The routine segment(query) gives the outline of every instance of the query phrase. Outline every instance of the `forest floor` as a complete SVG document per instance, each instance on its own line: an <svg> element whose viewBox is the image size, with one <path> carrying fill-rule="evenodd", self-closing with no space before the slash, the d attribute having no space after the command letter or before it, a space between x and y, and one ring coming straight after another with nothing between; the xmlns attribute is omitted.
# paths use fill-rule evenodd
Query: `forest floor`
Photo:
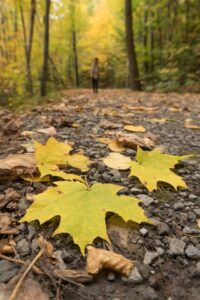
<svg viewBox="0 0 200 300"><path fill-rule="evenodd" d="M18 115L8 110L0 110L0 159L4 158L10 155L32 151L30 144L33 138L43 143L47 140L48 135L54 134L56 139L62 141L67 140L73 143L76 150L80 150L93 161L87 176L88 184L98 182L119 184L124 188L122 193L144 199L142 204L147 216L156 220L156 226L143 224L134 230L128 227L120 228L111 226L108 230L113 250L136 262L136 270L132 277L127 279L118 274L111 271L104 271L94 277L91 283L77 285L73 282L58 281L53 277L51 272L53 267L47 259L41 258L37 264L46 275L41 275L31 272L28 276L30 283L26 280L24 284L30 285L25 288L38 290L38 295L15 299L32 299L36 297L40 300L46 299L59 300L69 299L122 300L167 300L200 300L200 229L196 221L200 218L200 129L188 128L193 124L200 126L200 94L184 94L134 93L124 90L105 90L94 96L89 90L67 90L62 92L61 101L50 101L46 105L34 107ZM162 147L166 153L178 155L195 154L195 156L177 166L174 171L184 178L189 188L175 190L169 185L160 184L159 189L151 193L146 190L137 179L127 178L127 171L119 171L106 167L100 159L111 153L107 145L99 142L98 138L109 138L114 140L118 132L128 133L123 128L124 124L140 125L144 126L156 145ZM50 232L49 226L38 226L38 223L22 224L17 222L30 204L30 194L36 194L46 189L48 183L32 183L19 179L6 178L0 181L0 199L1 217L0 221L7 216L9 230L14 229L14 235L6 234L0 231L0 244L2 239L14 240L14 252L9 254L4 253L7 257L30 262L38 252L37 235L42 232L47 238ZM54 248L54 255L57 259L57 268L62 267L79 270L85 270L85 259L70 237L64 234L48 238ZM9 299L2 293L13 279L24 271L24 267L17 263L8 261L5 257L1 256L0 265L0 300ZM134 149L127 148L124 154L134 158L136 153ZM97 240L95 244L98 248L103 246L102 240ZM48 128L47 133L40 133L36 130ZM74 127L73 123L80 124Z"/></svg>

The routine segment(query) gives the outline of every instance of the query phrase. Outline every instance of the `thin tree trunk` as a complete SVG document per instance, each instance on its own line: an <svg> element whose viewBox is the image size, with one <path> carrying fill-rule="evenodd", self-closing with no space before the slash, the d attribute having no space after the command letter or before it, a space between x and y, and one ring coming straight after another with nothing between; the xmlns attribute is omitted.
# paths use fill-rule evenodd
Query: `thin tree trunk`
<svg viewBox="0 0 200 300"><path fill-rule="evenodd" d="M42 97L46 95L46 88L48 77L48 67L49 49L49 18L50 12L51 0L46 0L46 5L44 21L45 32L44 37L44 42L43 61L43 65L41 81L41 95Z"/></svg>
<svg viewBox="0 0 200 300"><path fill-rule="evenodd" d="M28 86L27 84L27 89L32 96L33 94L32 74L31 71L31 60L32 46L34 31L35 16L36 10L36 0L31 0L30 19L30 25L29 32L29 36L27 36L26 23L25 25L24 13L23 8L22 1L20 0L20 10L22 26L23 30L24 44L25 53L26 63L26 68L27 80Z"/></svg>
<svg viewBox="0 0 200 300"><path fill-rule="evenodd" d="M72 33L72 42L73 46L74 60L75 77L76 83L77 88L80 84L79 77L79 66L78 59L77 44L76 32L75 29Z"/></svg>
<svg viewBox="0 0 200 300"><path fill-rule="evenodd" d="M154 71L154 66L155 68L154 61L154 49L155 43L154 28L153 22L154 18L154 14L152 11L151 18L152 18L151 23L151 32L150 36L151 52L151 73L155 72Z"/></svg>
<svg viewBox="0 0 200 300"><path fill-rule="evenodd" d="M127 52L128 56L129 70L129 84L131 89L134 90L141 90L141 85L139 77L139 73L135 48L134 38L133 27L132 8L132 4L131 0L125 0L125 18L126 36Z"/></svg>
<svg viewBox="0 0 200 300"><path fill-rule="evenodd" d="M146 8L145 7L144 16L144 34L143 38L144 52L144 68L145 76L149 74L149 70L148 53L148 29L147 25L148 19L148 12Z"/></svg>

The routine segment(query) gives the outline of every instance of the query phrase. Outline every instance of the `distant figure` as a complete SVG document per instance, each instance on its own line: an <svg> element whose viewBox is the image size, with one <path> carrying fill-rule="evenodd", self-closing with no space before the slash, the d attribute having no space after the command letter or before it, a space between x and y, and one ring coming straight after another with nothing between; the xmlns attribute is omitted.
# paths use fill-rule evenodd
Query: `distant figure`
<svg viewBox="0 0 200 300"><path fill-rule="evenodd" d="M92 68L91 71L91 76L93 91L94 93L98 93L99 79L99 59L97 58L95 58L93 62Z"/></svg>

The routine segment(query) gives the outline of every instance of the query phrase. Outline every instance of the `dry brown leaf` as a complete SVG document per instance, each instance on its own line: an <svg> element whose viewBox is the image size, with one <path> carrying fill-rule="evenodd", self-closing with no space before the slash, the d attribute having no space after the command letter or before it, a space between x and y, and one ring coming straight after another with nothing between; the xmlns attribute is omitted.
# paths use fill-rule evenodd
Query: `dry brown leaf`
<svg viewBox="0 0 200 300"><path fill-rule="evenodd" d="M56 131L55 127L52 126L44 129L38 129L37 131L38 133L42 133L48 136L53 136L57 135L57 131Z"/></svg>
<svg viewBox="0 0 200 300"><path fill-rule="evenodd" d="M121 255L117 254L113 252L101 249L98 249L94 247L88 245L87 249L87 253L86 270L88 273L93 275L97 274L103 269L110 269L114 271L118 272L128 277L132 269L133 269L134 263L130 260Z"/></svg>
<svg viewBox="0 0 200 300"><path fill-rule="evenodd" d="M169 107L169 111L176 113L181 112L182 112L182 108L174 107Z"/></svg>
<svg viewBox="0 0 200 300"><path fill-rule="evenodd" d="M126 107L130 110L142 112L153 112L159 109L157 108L159 107L154 107L140 106L134 106L136 107L132 106L128 106Z"/></svg>
<svg viewBox="0 0 200 300"><path fill-rule="evenodd" d="M106 120L102 120L99 124L99 126L105 129L118 129L122 127L122 125L120 124L114 123L110 121Z"/></svg>
<svg viewBox="0 0 200 300"><path fill-rule="evenodd" d="M24 175L33 174L33 173L35 170L36 164L34 155L29 153L24 153L26 154L18 154L7 157L1 160L0 161L0 179L4 179L10 177L15 177L19 175Z"/></svg>
<svg viewBox="0 0 200 300"><path fill-rule="evenodd" d="M0 234L1 232L2 231L10 229L9 224L10 226L11 221L11 217L9 213L0 213Z"/></svg>
<svg viewBox="0 0 200 300"><path fill-rule="evenodd" d="M14 251L15 243L13 239L7 238L5 239L1 239L0 242L0 253L5 254L13 253Z"/></svg>
<svg viewBox="0 0 200 300"><path fill-rule="evenodd" d="M34 131L24 131L20 133L21 136L26 137L32 137L36 134L35 133Z"/></svg>
<svg viewBox="0 0 200 300"><path fill-rule="evenodd" d="M120 132L120 133L117 134L116 139L119 144L125 147L131 148L135 150L137 150L137 146L139 146L142 148L146 149L150 149L154 148L155 145L153 139L148 136L141 137L137 135L132 133L133 134L124 134Z"/></svg>
<svg viewBox="0 0 200 300"><path fill-rule="evenodd" d="M53 274L54 276L63 280L67 280L69 279L79 283L88 283L92 281L93 280L93 276L89 275L86 271L78 270L72 270L68 269L62 270L57 269L53 271Z"/></svg>
<svg viewBox="0 0 200 300"><path fill-rule="evenodd" d="M39 283L37 281L30 278L27 278L24 282L18 293L15 298L15 300L31 300L35 299L40 300L49 300L49 296L45 293L43 292L41 287ZM14 283L10 283L10 281L7 285L5 284L1 284L0 287L0 300L9 300L9 298L14 287Z"/></svg>

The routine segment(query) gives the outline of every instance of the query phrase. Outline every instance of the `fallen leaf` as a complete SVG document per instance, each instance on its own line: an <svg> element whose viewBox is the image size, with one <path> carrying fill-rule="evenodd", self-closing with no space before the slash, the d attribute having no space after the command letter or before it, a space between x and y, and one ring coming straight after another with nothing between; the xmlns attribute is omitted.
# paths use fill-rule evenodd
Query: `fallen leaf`
<svg viewBox="0 0 200 300"><path fill-rule="evenodd" d="M164 124L168 121L167 120L166 118L160 118L162 119L156 118L151 119L147 120L152 123L155 123Z"/></svg>
<svg viewBox="0 0 200 300"><path fill-rule="evenodd" d="M154 142L151 138L146 136L142 137L139 136L133 133L131 134L127 134L119 133L116 135L116 139L118 143L125 147L131 148L135 150L137 149L137 146L139 146L145 149L151 149L155 146Z"/></svg>
<svg viewBox="0 0 200 300"><path fill-rule="evenodd" d="M159 109L156 107L139 106L134 106L136 107L131 106L127 106L128 110L138 111L141 112L139 111L144 112L153 112Z"/></svg>
<svg viewBox="0 0 200 300"><path fill-rule="evenodd" d="M138 146L137 157L136 155L137 162L133 161L129 158L121 154L116 153L112 153L107 157L103 159L104 164L111 168L121 170L130 168L131 170L129 176L136 176L141 182L150 192L157 188L157 182L166 182L172 185L176 190L178 186L188 188L182 178L174 173L169 169L171 169L182 160L189 158L192 155L181 156L177 156L166 154L161 153L159 148L157 148L152 151L144 151Z"/></svg>
<svg viewBox="0 0 200 300"><path fill-rule="evenodd" d="M169 107L169 111L176 113L181 112L182 112L182 108L174 107Z"/></svg>
<svg viewBox="0 0 200 300"><path fill-rule="evenodd" d="M38 129L37 131L38 133L42 133L48 136L53 136L57 135L57 132L55 127L52 126L47 128L42 129Z"/></svg>
<svg viewBox="0 0 200 300"><path fill-rule="evenodd" d="M53 275L58 278L63 280L67 280L69 279L79 283L88 283L93 281L93 276L92 276L85 271L81 270L74 270L66 269L62 270L58 269L54 269L56 270L53 270Z"/></svg>
<svg viewBox="0 0 200 300"><path fill-rule="evenodd" d="M59 142L55 139L52 137L50 138L49 138L45 145L43 145L35 141L35 155L37 163L38 169L42 171L42 166L48 166L48 168L53 170L57 168L57 165L69 165L76 168L83 170L81 171L86 171L88 170L88 166L90 162L88 158L82 154L75 154L71 155L70 152L72 148L69 144L61 142ZM44 174L47 175L51 175L51 173L49 174Z"/></svg>
<svg viewBox="0 0 200 300"><path fill-rule="evenodd" d="M130 158L123 155L119 153L110 153L109 156L103 159L104 164L109 167L114 169L121 170L126 170L130 168L131 159Z"/></svg>
<svg viewBox="0 0 200 300"><path fill-rule="evenodd" d="M11 219L11 217L9 213L0 213L0 232L6 230L10 229Z"/></svg>
<svg viewBox="0 0 200 300"><path fill-rule="evenodd" d="M20 133L21 136L26 137L32 137L36 134L35 133L34 131L24 131Z"/></svg>
<svg viewBox="0 0 200 300"><path fill-rule="evenodd" d="M108 145L108 147L111 151L116 152L123 152L126 148L118 143L117 141L111 141Z"/></svg>
<svg viewBox="0 0 200 300"><path fill-rule="evenodd" d="M200 129L200 126L199 125L195 125L191 123L192 121L192 119L186 119L184 125L185 128L190 129Z"/></svg>
<svg viewBox="0 0 200 300"><path fill-rule="evenodd" d="M18 294L16 295L15 300L31 300L35 299L42 300L49 300L49 296L45 293L42 290L41 286L38 281L35 280L30 278L26 278L24 282L19 290ZM6 286L6 284L1 284L0 287L0 300L9 300L11 295L11 293L14 288L14 284L9 282Z"/></svg>
<svg viewBox="0 0 200 300"><path fill-rule="evenodd" d="M171 171L172 168L182 160L190 157L190 155L182 156L177 156L166 154L161 153L159 149L155 149L152 151L144 151L138 146L137 157L136 155L137 162L131 161L130 165L131 169L130 176L134 176L138 177L142 184L150 191L157 189L157 182L166 182L173 186L176 190L178 186L181 187L188 188L182 178Z"/></svg>
<svg viewBox="0 0 200 300"><path fill-rule="evenodd" d="M5 238L7 239L0 239L0 253L5 254L7 254L14 253L14 249L13 246L15 245L14 241L9 238Z"/></svg>
<svg viewBox="0 0 200 300"><path fill-rule="evenodd" d="M124 129L131 132L144 132L147 130L142 126L136 126L130 125L126 125L125 124Z"/></svg>
<svg viewBox="0 0 200 300"><path fill-rule="evenodd" d="M130 260L119 254L117 254L113 252L102 249L98 249L91 246L87 246L87 252L86 271L90 274L95 275L99 273L102 269L109 269L120 273L128 277L134 265L133 261Z"/></svg>
<svg viewBox="0 0 200 300"><path fill-rule="evenodd" d="M3 179L11 177L16 177L20 175L24 175L33 174L35 170L36 164L35 159L33 154L26 153L24 154L18 154L7 157L1 160L0 161L0 179Z"/></svg>
<svg viewBox="0 0 200 300"><path fill-rule="evenodd" d="M145 215L141 207L138 205L139 201L137 198L126 196L118 196L117 193L123 187L115 185L98 183L89 188L81 182L66 182L56 182L57 186L49 189L42 193L35 196L35 201L28 209L26 215L21 220L22 222L27 221L39 220L41 224L55 216L60 216L61 218L59 226L54 234L67 232L73 237L75 243L79 245L82 253L84 253L85 246L92 243L96 237L100 237L108 241L109 241L106 230L105 216L107 212L113 212L121 216L126 221L131 220L137 223L146 222L151 223Z"/></svg>
<svg viewBox="0 0 200 300"><path fill-rule="evenodd" d="M101 127L105 129L118 129L122 127L122 126L121 124L117 124L107 120L104 120L100 122L99 125Z"/></svg>

